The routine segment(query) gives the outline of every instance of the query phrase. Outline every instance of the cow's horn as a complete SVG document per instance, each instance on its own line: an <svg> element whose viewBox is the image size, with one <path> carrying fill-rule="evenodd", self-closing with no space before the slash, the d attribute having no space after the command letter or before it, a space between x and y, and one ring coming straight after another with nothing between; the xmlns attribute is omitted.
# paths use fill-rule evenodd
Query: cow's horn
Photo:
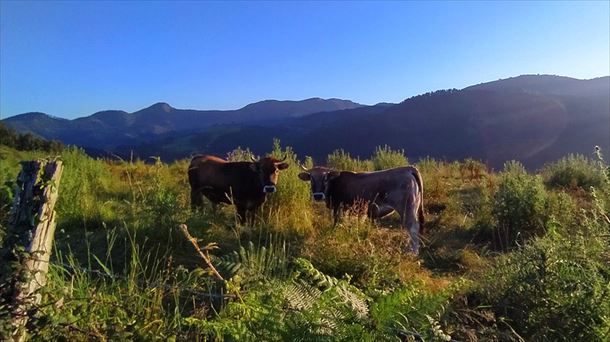
<svg viewBox="0 0 610 342"><path fill-rule="evenodd" d="M253 162L258 162L258 161L255 157L251 155L250 158L252 161Z"/></svg>
<svg viewBox="0 0 610 342"><path fill-rule="evenodd" d="M299 163L300 166L302 170L307 171L309 170L301 164Z"/></svg>

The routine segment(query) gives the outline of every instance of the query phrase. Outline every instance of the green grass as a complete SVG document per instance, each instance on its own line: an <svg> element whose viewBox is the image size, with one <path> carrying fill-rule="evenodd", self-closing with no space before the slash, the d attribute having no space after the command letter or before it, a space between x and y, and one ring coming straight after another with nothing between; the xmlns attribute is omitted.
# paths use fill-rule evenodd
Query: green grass
<svg viewBox="0 0 610 342"><path fill-rule="evenodd" d="M31 323L31 340L237 340L396 341L400 333L412 339L415 333L426 340L458 339L463 341L564 340L606 341L610 335L608 222L610 188L606 178L585 184L591 188L556 186L552 174L598 174L601 165L574 158L543 170L534 175L513 164L500 174L489 172L481 162L470 160L449 163L426 158L416 164L424 179L427 228L419 258L403 252L409 240L394 215L375 224L355 212L348 215L335 228L325 205L311 202L308 184L298 179L299 163L310 166L311 160L275 143L268 154L287 158L290 167L280 174L278 192L270 196L252 227L239 225L233 208L225 205L216 216L208 209L194 213L189 210L189 189L186 177L188 159L166 164L157 160L111 161L88 158L80 149L67 148L61 154L65 167L59 190L58 221L53 258L41 305ZM328 165L339 169L372 170L408 164L404 152L384 146L368 159L354 158L339 149L328 156ZM39 152L20 152L0 145L0 218L5 222L12 195L12 184L19 170L18 161L45 156ZM209 252L226 281L217 281L177 227L184 222L202 247L215 242L218 248ZM0 337L7 333L8 307L0 302ZM252 153L240 148L231 154L234 160L246 160ZM511 248L497 248L494 239L498 231L509 232L501 243Z"/></svg>

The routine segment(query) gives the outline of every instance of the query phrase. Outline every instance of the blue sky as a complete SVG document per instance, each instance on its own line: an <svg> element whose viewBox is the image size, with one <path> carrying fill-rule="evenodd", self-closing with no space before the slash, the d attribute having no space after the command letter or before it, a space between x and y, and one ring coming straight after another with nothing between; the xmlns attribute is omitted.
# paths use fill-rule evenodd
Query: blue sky
<svg viewBox="0 0 610 342"><path fill-rule="evenodd" d="M68 118L85 116L104 109L120 109L132 112L159 101L167 102L178 108L209 109L234 109L262 99L303 99L312 97L343 98L366 104L397 102L414 95L444 88L459 88L478 83L524 74L557 74L583 79L610 75L610 2L195 2L112 1L102 2L22 2L1 0L0 5L0 111L2 118L33 110Z"/></svg>

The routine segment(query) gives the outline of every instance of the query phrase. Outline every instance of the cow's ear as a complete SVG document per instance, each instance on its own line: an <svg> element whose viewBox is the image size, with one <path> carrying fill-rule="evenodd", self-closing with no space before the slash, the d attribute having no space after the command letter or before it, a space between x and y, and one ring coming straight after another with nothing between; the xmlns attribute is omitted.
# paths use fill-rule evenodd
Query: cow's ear
<svg viewBox="0 0 610 342"><path fill-rule="evenodd" d="M332 171L328 172L328 179L331 180L338 177L340 174L340 172L338 171Z"/></svg>
<svg viewBox="0 0 610 342"><path fill-rule="evenodd" d="M303 180L304 181L310 181L311 179L311 175L307 172L302 172L298 174L299 179Z"/></svg>
<svg viewBox="0 0 610 342"><path fill-rule="evenodd" d="M282 163L280 163L275 166L280 170L284 170L288 168L289 166L289 164L284 162Z"/></svg>
<svg viewBox="0 0 610 342"><path fill-rule="evenodd" d="M256 172L260 171L258 170L259 168L259 164L257 163L251 163L249 166L252 171Z"/></svg>

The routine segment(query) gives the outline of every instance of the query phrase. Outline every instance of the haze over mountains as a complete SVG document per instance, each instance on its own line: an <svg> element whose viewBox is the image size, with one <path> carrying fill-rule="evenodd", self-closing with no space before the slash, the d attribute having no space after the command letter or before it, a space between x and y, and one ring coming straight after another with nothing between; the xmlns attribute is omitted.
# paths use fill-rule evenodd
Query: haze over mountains
<svg viewBox="0 0 610 342"><path fill-rule="evenodd" d="M520 160L528 167L535 168L570 153L590 154L596 144L610 156L610 77L581 80L566 77L545 75L526 75L477 85L458 90L443 90L412 97L398 104L383 103L368 107L347 100L314 98L301 101L278 101L270 100L254 103L237 110L228 111L176 109L165 103L158 103L134 113L111 110L72 120L66 120L40 113L27 113L4 119L4 123L21 132L30 132L48 139L58 139L65 143L81 146L93 154L111 153L126 156L132 151L139 157L160 156L165 160L184 158L196 153L225 154L237 146L248 147L260 154L270 150L274 136L280 138L283 145L291 145L300 156L309 155L322 163L327 154L340 147L353 154L368 157L379 144L404 149L411 161L428 156L450 160L473 158L483 160L491 167L500 168L505 161L513 159Z"/></svg>

